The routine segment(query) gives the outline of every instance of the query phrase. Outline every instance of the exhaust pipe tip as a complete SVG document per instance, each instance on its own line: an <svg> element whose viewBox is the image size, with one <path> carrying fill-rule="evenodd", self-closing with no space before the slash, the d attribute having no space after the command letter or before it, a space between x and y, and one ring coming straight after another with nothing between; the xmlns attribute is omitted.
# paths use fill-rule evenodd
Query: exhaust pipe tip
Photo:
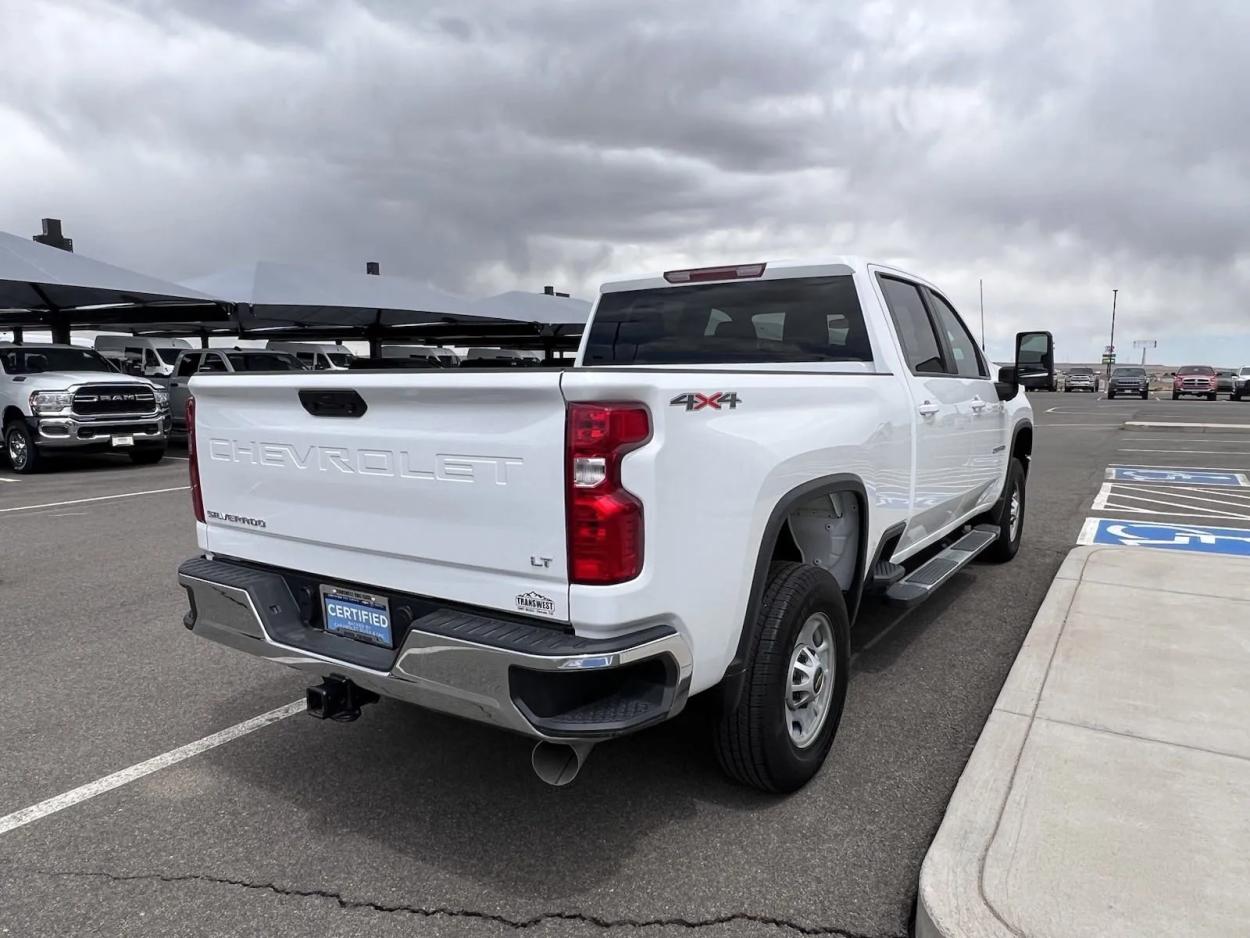
<svg viewBox="0 0 1250 938"><path fill-rule="evenodd" d="M571 783L578 775L594 743L584 742L569 744L546 741L539 741L532 750L531 761L534 772L544 782L554 787L562 787Z"/></svg>

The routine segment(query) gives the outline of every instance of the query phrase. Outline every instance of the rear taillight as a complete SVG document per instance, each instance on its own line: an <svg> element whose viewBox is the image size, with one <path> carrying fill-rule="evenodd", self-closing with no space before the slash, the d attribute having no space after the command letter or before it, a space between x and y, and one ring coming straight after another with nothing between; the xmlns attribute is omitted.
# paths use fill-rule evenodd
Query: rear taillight
<svg viewBox="0 0 1250 938"><path fill-rule="evenodd" d="M602 585L624 582L639 575L643 562L644 531L642 503L622 486L620 474L623 455L645 443L650 436L649 411L637 403L570 403L567 410L566 497L569 578L571 583Z"/></svg>
<svg viewBox="0 0 1250 938"><path fill-rule="evenodd" d="M188 460L190 487L195 517L198 522L206 522L205 514L201 490L196 439L195 422L195 401L193 397L188 397L185 414L187 430Z"/></svg>

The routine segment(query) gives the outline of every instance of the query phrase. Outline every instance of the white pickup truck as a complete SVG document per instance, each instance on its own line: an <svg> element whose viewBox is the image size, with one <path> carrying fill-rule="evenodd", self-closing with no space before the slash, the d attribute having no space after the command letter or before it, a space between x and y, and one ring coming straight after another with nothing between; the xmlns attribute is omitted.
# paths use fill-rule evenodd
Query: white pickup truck
<svg viewBox="0 0 1250 938"><path fill-rule="evenodd" d="M190 469L200 555L179 567L191 605L183 624L199 635L323 678L307 697L313 715L352 720L363 705L385 695L531 736L537 774L556 785L572 779L592 745L672 718L696 693L717 693L716 750L726 772L744 783L772 791L793 791L817 773L832 743L847 692L850 626L865 595L876 592L903 604L923 599L975 556L1009 561L1020 543L1033 432L1031 410L1011 367L996 376L949 301L924 279L849 256L810 263L783 262L676 271L604 284L572 368L198 375L192 380ZM1016 354L1051 370L1054 347L1048 333L1021 333Z"/></svg>
<svg viewBox="0 0 1250 938"><path fill-rule="evenodd" d="M5 454L13 472L36 473L48 455L108 451L128 454L136 464L158 463L165 453L170 422L167 392L149 380L117 373L97 351L64 345L45 344L5 345L0 345L0 411Z"/></svg>

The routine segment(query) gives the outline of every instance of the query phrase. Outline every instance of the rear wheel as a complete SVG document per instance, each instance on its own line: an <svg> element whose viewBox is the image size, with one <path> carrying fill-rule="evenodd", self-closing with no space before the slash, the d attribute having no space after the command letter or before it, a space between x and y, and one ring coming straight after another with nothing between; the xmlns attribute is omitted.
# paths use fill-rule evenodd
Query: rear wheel
<svg viewBox="0 0 1250 938"><path fill-rule="evenodd" d="M987 560L998 563L1007 562L1014 558L1019 548L1022 536L1026 503L1026 477L1023 465L1019 459L1013 457L1009 464L1002 499L987 521L998 526L998 539L981 555Z"/></svg>
<svg viewBox="0 0 1250 938"><path fill-rule="evenodd" d="M849 675L849 621L841 589L833 576L824 569L793 562L773 563L758 615L742 698L734 710L721 716L714 735L717 758L727 775L746 785L770 792L791 792L803 786L819 771L832 744L842 714Z"/></svg>
<svg viewBox="0 0 1250 938"><path fill-rule="evenodd" d="M42 460L41 456L29 429L23 421L15 420L9 423L4 432L5 451L13 471L20 474L30 474L38 471Z"/></svg>

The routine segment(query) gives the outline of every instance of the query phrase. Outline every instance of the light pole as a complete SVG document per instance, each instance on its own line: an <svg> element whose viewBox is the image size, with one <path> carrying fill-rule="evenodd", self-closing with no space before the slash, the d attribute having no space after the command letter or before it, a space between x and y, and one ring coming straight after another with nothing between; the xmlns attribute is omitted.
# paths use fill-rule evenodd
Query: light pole
<svg viewBox="0 0 1250 938"><path fill-rule="evenodd" d="M1115 350L1114 337L1118 288L1113 288L1113 304L1111 322L1111 329L1110 342L1106 365L1106 380L1109 385Z"/></svg>

